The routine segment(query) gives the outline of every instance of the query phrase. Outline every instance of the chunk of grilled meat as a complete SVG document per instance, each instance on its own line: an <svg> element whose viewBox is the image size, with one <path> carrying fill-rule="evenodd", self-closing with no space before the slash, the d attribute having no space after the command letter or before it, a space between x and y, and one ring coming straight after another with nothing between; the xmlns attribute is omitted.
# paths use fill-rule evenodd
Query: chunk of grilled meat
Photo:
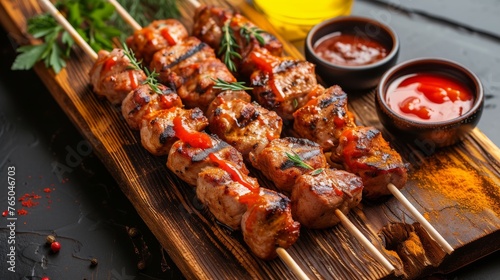
<svg viewBox="0 0 500 280"><path fill-rule="evenodd" d="M182 119L182 123L185 129L192 131L201 131L208 125L208 121L199 108L189 109L184 109L177 107L173 107L169 109L158 111L148 116L149 118L144 120L140 131L141 141L144 148L154 155L160 156L167 155L172 145L177 139L173 124L174 118L179 117Z"/></svg>
<svg viewBox="0 0 500 280"><path fill-rule="evenodd" d="M356 174L362 178L364 187L363 192L363 198L370 200L377 200L382 197L391 194L387 187L387 183L392 183L399 189L403 188L407 180L407 167L398 152L391 148L389 144L383 137L380 131L373 127L355 127L357 128L346 129L341 135L339 139L339 145L335 153L332 153L332 161L341 160L346 170Z"/></svg>
<svg viewBox="0 0 500 280"><path fill-rule="evenodd" d="M191 36L175 45L169 46L162 49L155 53L150 64L149 65L151 70L154 70L161 75L159 77L160 81L168 79L168 75L172 72L176 72L178 68L180 68L203 61L209 58L216 58L216 56L213 49L206 44L195 37Z"/></svg>
<svg viewBox="0 0 500 280"><path fill-rule="evenodd" d="M250 103L251 101L251 96L246 92L242 90L235 91L231 90L227 90L218 94L215 99L211 102L206 111L206 115L209 120L211 120L212 119L216 108L225 103L226 102L237 99L241 100L245 102Z"/></svg>
<svg viewBox="0 0 500 280"><path fill-rule="evenodd" d="M250 52L263 48L267 50L274 56L281 56L283 51L283 45L277 38L265 31L259 30L259 34L263 41L261 42L249 31L256 28L256 25L240 14L220 7L203 5L195 11L193 31L193 36L196 36L216 50L221 59L225 53L221 50L221 43L224 32L223 28L227 21L229 21L229 27L238 47L234 49L239 53L242 59L236 59L235 63L240 74L243 73L242 77L248 77L253 71L253 65L248 62Z"/></svg>
<svg viewBox="0 0 500 280"><path fill-rule="evenodd" d="M100 97L104 97L113 104L116 105L121 103L128 93L138 87L146 78L146 76L143 71L130 69L131 65L130 60L124 55L124 51L120 49L115 49L110 52L104 50L98 51L98 58L89 72L90 80L94 92Z"/></svg>
<svg viewBox="0 0 500 280"><path fill-rule="evenodd" d="M338 145L341 133L346 129L352 128L356 126L353 114L348 110L347 99L347 94L338 86L333 86L325 90L318 87L316 94L317 96L310 99L308 103L299 109L293 114L294 120L293 128L298 135L313 141L319 144L325 152L335 150Z"/></svg>
<svg viewBox="0 0 500 280"><path fill-rule="evenodd" d="M159 83L158 88L163 94L154 93L149 85L141 85L129 93L122 103L121 107L123 116L132 130L139 130L142 124L143 118L150 118L147 116L159 110L168 109L174 107L183 107L180 97L169 88Z"/></svg>
<svg viewBox="0 0 500 280"><path fill-rule="evenodd" d="M252 191L241 183L232 179L229 173L218 167L205 167L198 175L196 187L196 193L198 198L203 204L207 206L210 211L218 221L235 230L240 229L243 214L247 211L247 203L243 202L246 195L251 195ZM244 180L254 185L257 189L259 186L257 180L243 174Z"/></svg>
<svg viewBox="0 0 500 280"><path fill-rule="evenodd" d="M262 151L250 153L249 159L253 166L261 171L268 179L272 181L279 190L289 193L291 192L297 178L313 169L323 168L327 167L327 161L320 146L310 140L290 137L284 137L286 138L276 139L270 142ZM311 167L311 169L299 166L290 159L290 156L298 156L303 162Z"/></svg>
<svg viewBox="0 0 500 280"><path fill-rule="evenodd" d="M250 53L250 57L257 69L250 75L250 86L253 87L252 93L257 102L267 109L276 111L284 120L292 120L294 111L306 104L308 100L308 95L317 85L315 70L315 65L309 62L288 57L276 57L264 50Z"/></svg>
<svg viewBox="0 0 500 280"><path fill-rule="evenodd" d="M164 20L157 20L152 22L147 26L134 32L131 36L126 39L126 43L134 52L137 59L142 60L145 65L149 65L154 54L165 47L174 45L182 41L188 37L188 32L182 23L174 19L166 19Z"/></svg>
<svg viewBox="0 0 500 280"><path fill-rule="evenodd" d="M236 82L236 79L223 63L216 57L214 51L207 45L194 37L188 37L186 40L173 46L166 47L155 54L151 63L150 68L159 74L159 81L164 84L172 88L181 98L187 108L200 107L204 112L210 103L222 90L214 88L216 80L221 80L229 83Z"/></svg>
<svg viewBox="0 0 500 280"><path fill-rule="evenodd" d="M211 148L205 149L192 147L183 141L179 140L173 144L169 152L166 165L173 172L182 180L191 185L196 185L197 183L198 174L202 171L203 168L211 166L216 166L214 162L209 159L209 154L214 153L219 158L233 163L243 174L248 175L249 172L245 165L241 154L233 147L216 137L211 137Z"/></svg>
<svg viewBox="0 0 500 280"><path fill-rule="evenodd" d="M224 102L214 109L213 114L209 120L209 127L211 132L217 135L223 140L233 146L242 153L245 160L251 151L259 151L266 146L269 141L280 137L282 126L282 119L274 112L268 110L255 103L249 103L240 99L235 99Z"/></svg>
<svg viewBox="0 0 500 280"><path fill-rule="evenodd" d="M260 188L259 198L252 204L242 218L242 224L241 224L243 236L246 243L254 254L260 258L267 260L277 257L276 249L279 247L286 249L295 243L299 236L300 230L300 224L293 220L291 211L289 198L279 193L264 188Z"/></svg>
<svg viewBox="0 0 500 280"><path fill-rule="evenodd" d="M360 203L362 196L363 184L361 178L351 173L341 170L337 170L326 168L322 172L314 171L301 175L296 181L291 194L291 206L294 219L301 223L305 227L317 229L327 228L335 225L340 222L334 211L338 209L346 214Z"/></svg>

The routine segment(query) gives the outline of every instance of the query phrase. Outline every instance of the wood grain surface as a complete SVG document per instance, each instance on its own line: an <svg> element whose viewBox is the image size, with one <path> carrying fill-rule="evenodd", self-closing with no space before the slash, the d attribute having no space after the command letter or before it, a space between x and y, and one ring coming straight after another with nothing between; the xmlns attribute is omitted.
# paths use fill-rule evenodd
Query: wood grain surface
<svg viewBox="0 0 500 280"><path fill-rule="evenodd" d="M500 150L477 129L455 146L437 150L430 146L423 147L417 143L404 142L382 129L374 109L374 92L350 95L350 105L360 124L374 126L383 130L385 136L410 165L410 179L402 192L455 249L453 254L447 255L425 233L397 200L392 198L377 204L362 203L347 216L391 261L398 268L394 274L389 274L341 225L325 230L310 230L303 228L299 241L287 250L311 278L346 279L415 278L437 272L449 272L499 249L500 241ZM183 183L165 167L165 157L153 157L142 148L138 133L130 130L121 116L120 110L95 96L89 86L88 72L94 62L76 47L66 68L57 75L40 63L34 69L69 118L92 145L95 153L106 166L142 218L180 269L188 279L254 278L259 279L274 279L293 278L293 274L279 259L263 261L253 256L243 241L241 232L232 232L216 222L209 212L197 201L193 188ZM0 0L0 19L5 29L21 45L38 43L26 33L26 19L42 12L36 0ZM389 245L389 236L383 232L401 233L416 232L423 246L412 247L408 242ZM272 26L245 2L233 5L263 29L274 32ZM193 8L188 1L179 2L183 23L191 29ZM465 201L444 191L438 184L452 184L457 192L472 194L477 200ZM445 170L459 170L461 175L478 177L478 185L471 186L458 181L462 176L451 176ZM299 59L303 55L290 44L286 44L286 53ZM223 1L203 1L224 6L230 5ZM263 185L272 188L269 183L256 173Z"/></svg>

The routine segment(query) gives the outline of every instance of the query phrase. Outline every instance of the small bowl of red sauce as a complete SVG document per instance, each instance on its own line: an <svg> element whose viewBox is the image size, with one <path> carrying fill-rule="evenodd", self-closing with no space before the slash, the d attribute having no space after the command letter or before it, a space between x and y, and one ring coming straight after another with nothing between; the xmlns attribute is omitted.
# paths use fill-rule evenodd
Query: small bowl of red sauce
<svg viewBox="0 0 500 280"><path fill-rule="evenodd" d="M443 147L455 144L460 140L477 125L483 110L484 98L483 88L478 77L464 66L450 60L434 58L423 58L408 61L395 66L385 73L381 80L376 93L376 106L378 115L382 124L390 131L414 142L413 144L423 147Z"/></svg>
<svg viewBox="0 0 500 280"><path fill-rule="evenodd" d="M305 41L305 51L306 59L316 65L316 72L327 86L339 85L345 90L364 90L376 87L383 73L395 64L399 53L399 40L395 32L392 28L373 19L356 16L345 16L327 20L313 27L309 32Z"/></svg>

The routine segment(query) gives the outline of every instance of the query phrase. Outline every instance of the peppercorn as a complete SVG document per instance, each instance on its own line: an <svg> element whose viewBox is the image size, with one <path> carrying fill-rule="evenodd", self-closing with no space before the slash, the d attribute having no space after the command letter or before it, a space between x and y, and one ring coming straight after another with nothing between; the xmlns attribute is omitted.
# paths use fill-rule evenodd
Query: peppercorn
<svg viewBox="0 0 500 280"><path fill-rule="evenodd" d="M46 238L46 240L47 244L51 244L56 241L56 238L52 235L48 235Z"/></svg>
<svg viewBox="0 0 500 280"><path fill-rule="evenodd" d="M137 236L139 233L137 229L137 228L132 227L128 229L128 235L133 238Z"/></svg>
<svg viewBox="0 0 500 280"><path fill-rule="evenodd" d="M92 267L94 267L98 265L98 260L96 258L92 258L90 261L91 268Z"/></svg>
<svg viewBox="0 0 500 280"><path fill-rule="evenodd" d="M138 262L137 266L139 270L144 270L146 266L145 262L141 260L141 261Z"/></svg>

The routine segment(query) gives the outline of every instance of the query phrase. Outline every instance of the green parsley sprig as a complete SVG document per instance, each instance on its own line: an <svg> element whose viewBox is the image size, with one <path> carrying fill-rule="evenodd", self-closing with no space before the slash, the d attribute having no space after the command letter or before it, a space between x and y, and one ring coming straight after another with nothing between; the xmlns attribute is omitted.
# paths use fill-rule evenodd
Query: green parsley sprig
<svg viewBox="0 0 500 280"><path fill-rule="evenodd" d="M27 30L33 37L42 40L41 44L19 47L17 50L19 54L16 58L11 68L13 70L27 70L33 67L36 62L43 61L47 67L51 67L55 73L59 73L66 65L65 61L69 56L71 48L74 44L73 40L67 32L48 14L42 14L28 19ZM105 0L61 0L56 5L59 11L64 14L68 21L76 30L90 45L94 50L107 49L112 49L112 38L119 36L120 31L107 23L114 12L114 7Z"/></svg>
<svg viewBox="0 0 500 280"><path fill-rule="evenodd" d="M217 89L226 90L231 90L235 91L240 90L251 90L254 88L250 87L246 87L244 82L230 82L232 83L223 80L219 78L215 79L212 78L212 79L215 83L213 87L213 88Z"/></svg>
<svg viewBox="0 0 500 280"><path fill-rule="evenodd" d="M218 53L219 55L223 54L223 60L226 65L230 71L234 72L238 71L234 61L237 58L241 59L241 55L235 50L239 47L236 42L234 35L234 31L229 26L233 18L229 18L224 24L222 28L222 32L223 32L221 40L221 45Z"/></svg>
<svg viewBox="0 0 500 280"><path fill-rule="evenodd" d="M28 32L35 38L43 38L42 44L22 46L16 50L19 54L11 67L12 70L27 70L32 68L37 61L44 61L46 67L51 67L58 74L66 65L65 58L68 57L69 50L74 43L72 39L55 20L52 16L46 14L28 19ZM57 41L61 35L61 44Z"/></svg>
<svg viewBox="0 0 500 280"><path fill-rule="evenodd" d="M131 64L129 69L143 71L146 75L146 80L141 84L145 84L149 86L152 91L158 94L163 94L163 93L159 87L160 85L158 81L157 80L158 75L159 77L159 73L156 73L153 69L153 72L152 72L142 64L142 60L138 61L132 49L131 49L124 43L123 42L122 46L124 53L124 54L130 61Z"/></svg>

